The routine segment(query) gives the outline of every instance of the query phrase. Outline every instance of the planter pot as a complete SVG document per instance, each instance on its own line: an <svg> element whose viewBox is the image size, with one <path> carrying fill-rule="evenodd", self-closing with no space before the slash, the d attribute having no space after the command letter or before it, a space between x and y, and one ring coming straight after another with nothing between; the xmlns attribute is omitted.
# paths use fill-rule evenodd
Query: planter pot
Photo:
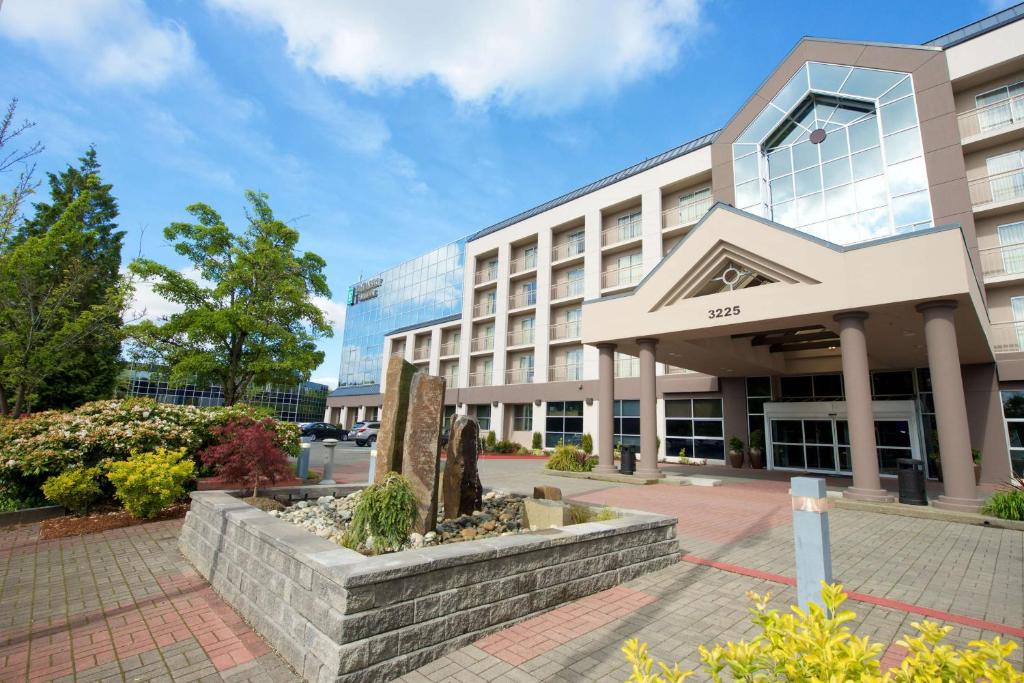
<svg viewBox="0 0 1024 683"><path fill-rule="evenodd" d="M765 467L764 454L762 448L752 448L747 452L749 453L750 467L756 469L761 469Z"/></svg>
<svg viewBox="0 0 1024 683"><path fill-rule="evenodd" d="M728 453L728 462L731 467L736 468L742 468L744 463L744 454L740 451L730 450Z"/></svg>

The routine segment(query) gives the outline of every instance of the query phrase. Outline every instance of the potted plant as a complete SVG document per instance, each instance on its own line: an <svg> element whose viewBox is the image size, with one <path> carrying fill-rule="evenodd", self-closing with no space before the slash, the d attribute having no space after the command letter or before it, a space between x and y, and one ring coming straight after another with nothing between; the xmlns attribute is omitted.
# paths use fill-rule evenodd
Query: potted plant
<svg viewBox="0 0 1024 683"><path fill-rule="evenodd" d="M749 452L750 466L755 469L760 469L765 466L764 453L764 432L760 429L755 429L750 433Z"/></svg>
<svg viewBox="0 0 1024 683"><path fill-rule="evenodd" d="M731 467L736 468L742 468L744 461L744 444L738 437L732 436L729 440L728 462Z"/></svg>
<svg viewBox="0 0 1024 683"><path fill-rule="evenodd" d="M980 450L972 448L972 455L974 474L976 484L980 483L981 465L982 454L981 454Z"/></svg>

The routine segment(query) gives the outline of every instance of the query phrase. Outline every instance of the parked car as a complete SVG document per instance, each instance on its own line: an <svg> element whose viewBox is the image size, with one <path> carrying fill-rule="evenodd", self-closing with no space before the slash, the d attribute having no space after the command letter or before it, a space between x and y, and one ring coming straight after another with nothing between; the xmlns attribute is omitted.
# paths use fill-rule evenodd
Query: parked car
<svg viewBox="0 0 1024 683"><path fill-rule="evenodd" d="M355 442L357 446L363 446L372 445L376 442L378 433L380 426L380 422L366 422L353 432L352 438Z"/></svg>
<svg viewBox="0 0 1024 683"><path fill-rule="evenodd" d="M315 441L330 438L341 440L347 440L348 436L348 430L333 424L321 422L313 422L300 425L300 436L306 438L310 441Z"/></svg>
<svg viewBox="0 0 1024 683"><path fill-rule="evenodd" d="M356 421L349 430L348 439L354 439L354 436L359 429L365 425L366 425L366 421Z"/></svg>

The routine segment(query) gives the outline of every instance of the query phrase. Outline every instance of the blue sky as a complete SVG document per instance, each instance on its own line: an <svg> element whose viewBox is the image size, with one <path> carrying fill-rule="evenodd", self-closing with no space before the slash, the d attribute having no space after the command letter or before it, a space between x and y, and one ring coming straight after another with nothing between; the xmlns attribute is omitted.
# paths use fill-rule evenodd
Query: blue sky
<svg viewBox="0 0 1024 683"><path fill-rule="evenodd" d="M161 238L164 225L187 218L183 207L198 200L213 205L236 230L243 228L243 192L247 187L269 192L275 212L302 232L301 246L326 258L335 302L341 302L349 283L722 126L802 35L904 43L920 43L1011 4L989 1L812 3L678 0L458 3L243 0L0 0L0 99L19 98L19 115L37 122L36 135L47 147L37 163L41 171L60 169L93 143L120 203L126 260L139 253L183 269L185 264ZM335 383L342 335L321 343L328 356L313 378ZM153 315L167 308L142 287L137 302ZM344 306L323 301L324 308L340 327Z"/></svg>

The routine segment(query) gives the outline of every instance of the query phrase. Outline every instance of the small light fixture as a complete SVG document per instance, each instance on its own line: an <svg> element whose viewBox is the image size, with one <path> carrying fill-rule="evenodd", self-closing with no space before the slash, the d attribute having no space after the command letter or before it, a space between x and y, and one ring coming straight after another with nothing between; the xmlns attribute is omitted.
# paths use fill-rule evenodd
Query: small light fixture
<svg viewBox="0 0 1024 683"><path fill-rule="evenodd" d="M586 403L588 406L593 405L593 399L592 397L588 397L586 400Z"/></svg>
<svg viewBox="0 0 1024 683"><path fill-rule="evenodd" d="M540 406L542 405L542 401L539 399L535 399L534 404L539 407Z"/></svg>
<svg viewBox="0 0 1024 683"><path fill-rule="evenodd" d="M492 401L492 407L498 407L499 403L498 401Z"/></svg>

